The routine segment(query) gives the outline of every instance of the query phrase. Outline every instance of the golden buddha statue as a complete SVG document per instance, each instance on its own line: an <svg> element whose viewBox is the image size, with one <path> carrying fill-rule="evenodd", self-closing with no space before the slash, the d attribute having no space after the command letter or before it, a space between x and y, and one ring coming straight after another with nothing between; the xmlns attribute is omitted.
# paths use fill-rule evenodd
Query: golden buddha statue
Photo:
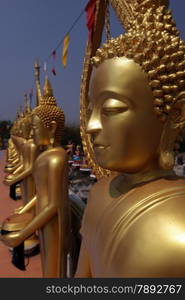
<svg viewBox="0 0 185 300"><path fill-rule="evenodd" d="M22 136L22 128L21 126L24 115L22 111L22 107L20 107L20 110L15 121L11 130L11 137L10 141L14 148L14 151L12 148L12 151L8 153L7 159L7 163L5 167L5 172L10 173L14 171L19 165L21 165L22 156L21 155L21 149L22 145L25 141Z"/></svg>
<svg viewBox="0 0 185 300"><path fill-rule="evenodd" d="M14 159L17 158L18 154L14 144L11 138L11 136L10 137L8 141L8 145L6 153L6 164L9 164L7 163ZM12 126L10 133L10 136L11 134L12 135L15 129L15 124L16 120Z"/></svg>
<svg viewBox="0 0 185 300"><path fill-rule="evenodd" d="M11 174L6 177L4 182L8 185L10 185L10 186L19 182L21 182L21 190L22 194L23 204L24 205L30 201L35 195L35 185L34 180L32 175L33 165L37 157L40 152L38 148L35 144L33 140L31 130L32 132L32 121L31 110L29 102L27 98L27 95L25 95L25 108L24 117L22 120L21 125L22 135L24 139L25 140L21 150L22 154L22 164L14 170Z"/></svg>
<svg viewBox="0 0 185 300"><path fill-rule="evenodd" d="M83 74L81 94L81 108L82 134L90 162L99 176L99 180L90 193L81 228L82 242L76 277L180 277L185 277L185 180L176 176L173 171L174 159L185 122L185 44L180 38L171 14L167 7L168 1L140 0L109 0L126 30L125 34L109 40L98 49L101 37L94 35L93 45L88 45ZM99 32L98 27L102 22L102 1L97 1L97 8L95 32ZM85 137L85 131L89 136Z"/></svg>
<svg viewBox="0 0 185 300"><path fill-rule="evenodd" d="M22 106L21 106L16 119L11 130L11 136L9 142L10 143L11 143L13 149L9 150L8 146L7 153L7 163L5 166L4 171L9 174L5 179L4 183L6 184L6 179L11 179L13 175L14 175L23 170L23 153L24 145L27 141L24 137L24 131L27 129L24 127L25 111L23 114L22 110ZM17 200L17 197L20 198L18 195L22 196L21 195L21 191L22 193L23 198L25 198L24 193L24 186L21 182L21 190L18 183L15 184L11 184L10 187L10 197L15 200Z"/></svg>
<svg viewBox="0 0 185 300"><path fill-rule="evenodd" d="M13 172L5 178L5 183L11 187L20 182L21 191L22 199L22 206L16 209L12 215L8 217L8 220L4 222L4 226L7 231L13 231L18 229L21 230L30 222L30 218L33 218L35 215L35 207L33 207L29 204L30 208L28 213L23 214L24 209L26 204L35 197L36 193L36 189L34 180L33 175L33 166L35 161L37 157L41 152L38 146L34 142L32 134L32 116L30 104L27 97L27 93L24 100L25 104L24 117L22 118L20 126L23 138L26 140L22 147L22 151L23 159L22 164L18 168L14 168ZM35 234L34 234L25 241L24 246L24 253L31 255L37 253L36 249L38 244L38 240ZM34 66L35 75L36 91L36 106L38 106L41 98L40 75L40 67L37 61ZM22 218L21 216L17 214L22 214Z"/></svg>
<svg viewBox="0 0 185 300"><path fill-rule="evenodd" d="M6 173L10 173L14 171L17 167L21 165L21 163L19 159L19 154L14 144L12 139L12 135L16 136L17 127L17 123L19 118L19 113L17 113L17 117L13 124L11 129L10 132L10 137L8 141L8 146L6 152L6 163L4 168L4 172ZM13 185L11 186L10 187L10 192L9 194L12 199L16 200L21 197L20 188L18 185Z"/></svg>
<svg viewBox="0 0 185 300"><path fill-rule="evenodd" d="M4 227L7 231L12 232L18 229L16 228L23 229L30 219L34 217L35 213L34 207L28 214L21 217L15 214L22 210L23 206L27 204L35 195L36 192L35 187L35 183L32 175L33 165L34 162L39 153L39 149L34 143L31 134L32 126L31 109L30 104L28 100L27 95L25 95L25 106L24 115L19 125L22 137L24 140L21 150L22 158L21 163L20 163L14 167L12 173L5 177L4 183L10 187L10 194L13 194L12 189L20 183L20 192L22 200L22 206L16 209L12 215L7 218L4 222ZM38 253L38 239L34 233L31 237L25 241L24 246L24 253L30 256ZM13 193L17 194L17 190Z"/></svg>
<svg viewBox="0 0 185 300"><path fill-rule="evenodd" d="M12 136L16 132L17 126L21 131L22 135L24 139L24 143L21 148L23 160L17 165L13 168L10 167L9 174L11 170L11 175L7 176L5 180L6 184L11 186L21 181L22 190L23 194L23 205L24 205L35 196L35 185L32 174L33 165L35 160L39 153L38 147L34 143L32 136L32 123L31 108L26 93L24 98L25 106L24 116L21 120L20 124L17 124L20 116L23 116L22 112L20 111L12 129L11 134ZM35 75L36 91L37 92L36 103L37 107L39 104L39 100L41 96L40 77L40 67L37 61L34 66Z"/></svg>
<svg viewBox="0 0 185 300"><path fill-rule="evenodd" d="M12 183L12 179L15 178L15 175L21 172L24 168L24 162L25 158L24 151L24 147L27 141L28 137L27 135L30 130L30 125L26 124L27 115L28 113L25 107L25 111L23 115L22 113L21 119L16 122L16 131L11 133L11 137L12 141L16 146L16 147L18 150L18 160L13 166L6 169L6 172L10 174L5 177L4 183L10 185L11 185L20 181L18 180Z"/></svg>
<svg viewBox="0 0 185 300"><path fill-rule="evenodd" d="M60 145L61 136L64 126L64 112L56 105L56 101L53 96L52 87L46 76L43 95L38 106L32 110L33 126L33 137L35 145L42 151L34 163L33 171L33 175L36 186L36 195L18 214L28 213L31 208L36 207L36 215L30 223L21 231L1 236L1 240L8 246L15 247L21 243L36 231L38 231L40 242L40 246L43 276L46 277L66 277L68 246L69 232L69 218L68 189L67 170L68 164L66 151Z"/></svg>

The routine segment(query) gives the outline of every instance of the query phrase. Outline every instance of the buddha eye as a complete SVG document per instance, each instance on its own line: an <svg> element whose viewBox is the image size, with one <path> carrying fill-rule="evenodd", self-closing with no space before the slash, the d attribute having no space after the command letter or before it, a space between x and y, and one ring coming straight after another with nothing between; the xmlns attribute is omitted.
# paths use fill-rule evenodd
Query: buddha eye
<svg viewBox="0 0 185 300"><path fill-rule="evenodd" d="M102 113L107 116L109 116L117 114L124 112L128 110L128 105L124 102L119 100L113 99L109 99L105 101L102 107Z"/></svg>

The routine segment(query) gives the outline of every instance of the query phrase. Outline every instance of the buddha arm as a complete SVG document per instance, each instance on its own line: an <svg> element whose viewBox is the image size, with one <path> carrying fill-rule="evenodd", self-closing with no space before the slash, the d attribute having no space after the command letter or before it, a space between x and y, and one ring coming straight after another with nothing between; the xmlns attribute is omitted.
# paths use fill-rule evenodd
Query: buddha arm
<svg viewBox="0 0 185 300"><path fill-rule="evenodd" d="M66 166L63 161L53 160L50 165L49 167L48 174L48 182L50 183L48 187L48 206L47 206L39 212L39 214L35 216L33 220L22 230L17 233L13 233L1 236L1 239L7 246L14 247L18 246L20 244L37 230L41 228L50 221L50 219L54 217L57 213L58 208L60 204L59 201L62 201L61 197L58 196L62 194L62 195L66 196L64 191L61 191L61 181L65 179L64 176L66 175L64 166ZM64 188L68 188L64 185L63 183ZM38 201L40 200L39 198ZM64 204L65 206L65 201Z"/></svg>
<svg viewBox="0 0 185 300"><path fill-rule="evenodd" d="M16 156L16 158L10 159L9 158L8 163L12 165L17 165L15 164L19 163L20 159L19 156Z"/></svg>
<svg viewBox="0 0 185 300"><path fill-rule="evenodd" d="M11 167L7 166L4 167L7 168L9 172L13 173L20 165L22 165L21 161L18 161L15 165L11 165Z"/></svg>
<svg viewBox="0 0 185 300"><path fill-rule="evenodd" d="M82 241L81 247L80 249L80 253L78 261L77 272L76 270L75 278L92 278L92 276L90 266L88 254L85 246L83 240Z"/></svg>
<svg viewBox="0 0 185 300"><path fill-rule="evenodd" d="M18 158L18 154L19 153L16 152L12 153L8 155L8 159L7 160L9 161L14 160Z"/></svg>
<svg viewBox="0 0 185 300"><path fill-rule="evenodd" d="M5 182L5 184L9 185L9 186L21 181L27 177L32 174L32 168L29 168L25 170L21 173L16 175L13 179L9 180L7 179Z"/></svg>
<svg viewBox="0 0 185 300"><path fill-rule="evenodd" d="M12 175L15 175L21 171L22 171L23 167L23 164L19 163L21 164L17 164L19 165L15 167L17 168L14 168Z"/></svg>
<svg viewBox="0 0 185 300"><path fill-rule="evenodd" d="M20 214L28 212L33 208L35 207L37 199L36 195L35 197L30 200L25 206L20 209L17 213Z"/></svg>
<svg viewBox="0 0 185 300"><path fill-rule="evenodd" d="M0 240L10 247L15 247L22 243L24 241L30 236L37 230L41 228L46 224L48 223L51 218L55 215L57 211L55 206L47 206L37 215L34 218L24 229L16 233L12 233L1 236L0 235Z"/></svg>
<svg viewBox="0 0 185 300"><path fill-rule="evenodd" d="M4 167L6 168L4 168L5 173L8 173L9 175L14 173L17 169L18 168L21 166L22 166L22 162L19 161L15 164L17 165L13 165L9 166L8 165Z"/></svg>

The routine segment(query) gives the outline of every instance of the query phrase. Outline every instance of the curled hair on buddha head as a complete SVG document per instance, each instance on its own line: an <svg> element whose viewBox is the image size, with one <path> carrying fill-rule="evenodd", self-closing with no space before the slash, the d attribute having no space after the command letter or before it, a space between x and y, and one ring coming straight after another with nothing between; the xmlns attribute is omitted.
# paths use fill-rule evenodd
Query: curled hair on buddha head
<svg viewBox="0 0 185 300"><path fill-rule="evenodd" d="M55 142L60 144L65 122L65 116L63 111L57 105L56 100L53 94L52 88L50 83L48 77L46 77L44 85L43 94L43 96L41 97L39 106L35 107L32 112L32 115L36 115L39 117L45 128L50 128L53 121L57 122L56 123Z"/></svg>
<svg viewBox="0 0 185 300"><path fill-rule="evenodd" d="M107 43L103 44L101 48L97 50L95 55L91 60L92 64L97 67L104 61L111 58L122 57L124 56L135 61L148 76L149 84L152 90L154 98L154 111L162 121L166 121L174 104L176 103L179 94L185 91L185 44L180 38L176 25L172 17L172 13L166 7L169 1L161 0L112 0L112 5L127 5L128 13L126 18L123 14L123 21L126 25L126 33L115 38L110 39Z"/></svg>

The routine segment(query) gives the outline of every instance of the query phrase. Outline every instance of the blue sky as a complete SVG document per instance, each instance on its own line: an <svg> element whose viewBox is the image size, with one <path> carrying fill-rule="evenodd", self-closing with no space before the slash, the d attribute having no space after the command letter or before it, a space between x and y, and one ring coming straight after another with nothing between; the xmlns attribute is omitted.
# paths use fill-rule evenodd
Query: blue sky
<svg viewBox="0 0 185 300"><path fill-rule="evenodd" d="M14 119L18 108L23 102L24 93L30 90L34 81L34 72L33 67L35 59L38 58L42 61L45 60L68 30L71 25L88 1L86 0L0 0L0 35L1 39L0 48L0 94L1 98L0 113L0 119ZM87 36L86 22L84 14L72 32L68 60L68 67L64 70L61 65L61 47L57 53L57 57L56 68L57 76L53 76L50 71L52 67L52 59L48 67L49 75L58 104L63 108L66 116L67 123L79 123L79 101L80 79ZM185 8L185 1L171 0L171 5L178 28L181 32L181 37L185 40L185 20L184 16ZM121 33L121 27L113 15L111 21L111 26L112 34L115 35ZM42 72L41 80L43 84L43 72Z"/></svg>

